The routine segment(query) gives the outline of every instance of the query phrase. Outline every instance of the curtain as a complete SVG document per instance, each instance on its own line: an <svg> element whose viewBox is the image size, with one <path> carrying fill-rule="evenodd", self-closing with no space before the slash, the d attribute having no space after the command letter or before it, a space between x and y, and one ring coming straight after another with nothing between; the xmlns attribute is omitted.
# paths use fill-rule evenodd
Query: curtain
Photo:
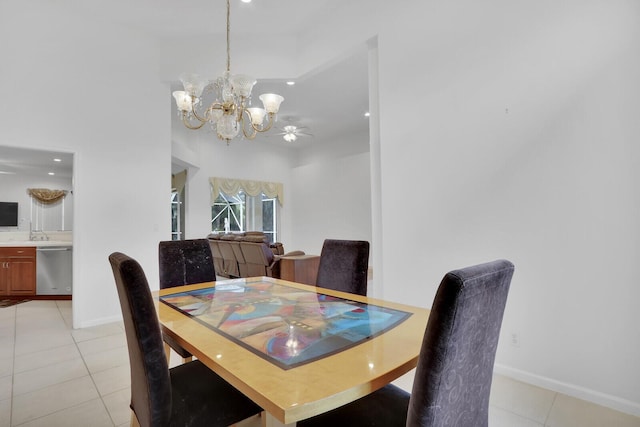
<svg viewBox="0 0 640 427"><path fill-rule="evenodd" d="M186 169L181 172L174 174L172 174L172 183L171 181L172 190L177 192L180 193L184 190L185 185L187 176L187 171Z"/></svg>
<svg viewBox="0 0 640 427"><path fill-rule="evenodd" d="M31 188L27 190L29 195L37 200L42 203L47 204L52 204L62 199L66 196L67 192L66 190L53 190L41 188Z"/></svg>
<svg viewBox="0 0 640 427"><path fill-rule="evenodd" d="M215 177L210 177L211 199L211 206L213 204L221 192L227 195L232 196L236 194L241 190L251 196L257 196L263 193L269 197L276 197L280 206L283 206L283 183L245 180Z"/></svg>

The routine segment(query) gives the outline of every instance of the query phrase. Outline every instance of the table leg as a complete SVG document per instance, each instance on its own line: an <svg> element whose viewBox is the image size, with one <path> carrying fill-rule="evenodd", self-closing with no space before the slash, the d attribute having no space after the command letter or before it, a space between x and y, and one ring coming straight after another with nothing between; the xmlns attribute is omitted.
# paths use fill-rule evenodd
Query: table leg
<svg viewBox="0 0 640 427"><path fill-rule="evenodd" d="M295 423L284 424L274 417L269 413L265 411L263 411L261 415L262 423L262 427L295 427L297 423L293 422Z"/></svg>

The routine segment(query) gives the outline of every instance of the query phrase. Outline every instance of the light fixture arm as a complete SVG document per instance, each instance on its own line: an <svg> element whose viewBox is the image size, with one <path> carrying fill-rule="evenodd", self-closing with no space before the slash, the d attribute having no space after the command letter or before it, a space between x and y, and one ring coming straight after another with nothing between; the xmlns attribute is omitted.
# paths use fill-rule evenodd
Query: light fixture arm
<svg viewBox="0 0 640 427"><path fill-rule="evenodd" d="M201 123L198 125L191 125L188 114L186 111L182 111L181 115L183 124L189 129L193 130L197 130L203 127L206 122L198 119Z"/></svg>
<svg viewBox="0 0 640 427"><path fill-rule="evenodd" d="M209 116L209 110L206 110L205 113L204 117L201 117L197 111L196 105L197 105L196 99L193 95L191 98L191 110L193 117L202 123L203 124L198 127L198 129L203 126L202 125L208 121L207 117Z"/></svg>
<svg viewBox="0 0 640 427"><path fill-rule="evenodd" d="M259 132L265 132L271 129L275 121L275 113L267 113L268 121L266 125L262 124L258 125L254 124L251 118L251 113L247 109L243 109L242 113L247 115L238 120L242 125L242 129L244 137L251 140L254 139ZM250 127L249 133L245 123L249 123Z"/></svg>

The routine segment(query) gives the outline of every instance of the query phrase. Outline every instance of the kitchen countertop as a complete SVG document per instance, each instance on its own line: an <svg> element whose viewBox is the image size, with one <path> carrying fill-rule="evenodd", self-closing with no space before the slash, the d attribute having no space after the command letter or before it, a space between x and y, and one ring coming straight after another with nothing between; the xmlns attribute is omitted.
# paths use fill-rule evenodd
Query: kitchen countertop
<svg viewBox="0 0 640 427"><path fill-rule="evenodd" d="M0 241L0 247L72 247L72 241L54 240L36 240L32 241L12 240L8 240L4 241Z"/></svg>

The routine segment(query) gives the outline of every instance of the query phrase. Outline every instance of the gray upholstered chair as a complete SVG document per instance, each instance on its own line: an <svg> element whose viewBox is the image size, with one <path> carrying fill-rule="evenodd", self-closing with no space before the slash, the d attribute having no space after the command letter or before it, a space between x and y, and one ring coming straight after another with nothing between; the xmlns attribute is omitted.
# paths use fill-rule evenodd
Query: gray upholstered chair
<svg viewBox="0 0 640 427"><path fill-rule="evenodd" d="M131 393L132 425L161 427L168 426L227 426L261 413L262 409L199 361L194 361L169 369L163 349L161 332L152 296L143 269L135 260L117 251L109 256L121 305L129 354L131 373Z"/></svg>
<svg viewBox="0 0 640 427"><path fill-rule="evenodd" d="M301 427L313 427L346 425L350 426L417 427L451 426L462 427L486 427L488 423L488 411L494 361L503 315L514 267L509 261L500 260L449 272L445 275L436 294L423 341L411 395L392 385L388 385L356 401L329 412L297 423Z"/></svg>
<svg viewBox="0 0 640 427"><path fill-rule="evenodd" d="M365 241L343 240L338 240L328 239L324 241L321 253L316 282L316 286L366 296L367 292L367 282L369 251L369 242Z"/></svg>
<svg viewBox="0 0 640 427"><path fill-rule="evenodd" d="M209 242L213 258L214 266L217 274L221 274L224 270L224 260L221 253L218 244L218 240L222 237L218 234L210 234L207 239Z"/></svg>
<svg viewBox="0 0 640 427"><path fill-rule="evenodd" d="M217 279L212 257L211 249L208 239L194 239L191 240L161 241L158 247L160 288L162 289L190 284L213 281ZM163 334L166 355L169 362L170 348L181 356L184 362L192 360L192 355L168 335Z"/></svg>
<svg viewBox="0 0 640 427"><path fill-rule="evenodd" d="M229 278L236 278L240 277L238 261L232 246L237 243L238 239L241 237L233 234L225 234L217 241L219 250L220 250L223 260L224 266L221 274Z"/></svg>
<svg viewBox="0 0 640 427"><path fill-rule="evenodd" d="M246 269L247 277L264 276L275 277L279 277L279 265L278 260L267 243L255 241L252 238L248 237L240 242L240 248L242 251L246 265Z"/></svg>

